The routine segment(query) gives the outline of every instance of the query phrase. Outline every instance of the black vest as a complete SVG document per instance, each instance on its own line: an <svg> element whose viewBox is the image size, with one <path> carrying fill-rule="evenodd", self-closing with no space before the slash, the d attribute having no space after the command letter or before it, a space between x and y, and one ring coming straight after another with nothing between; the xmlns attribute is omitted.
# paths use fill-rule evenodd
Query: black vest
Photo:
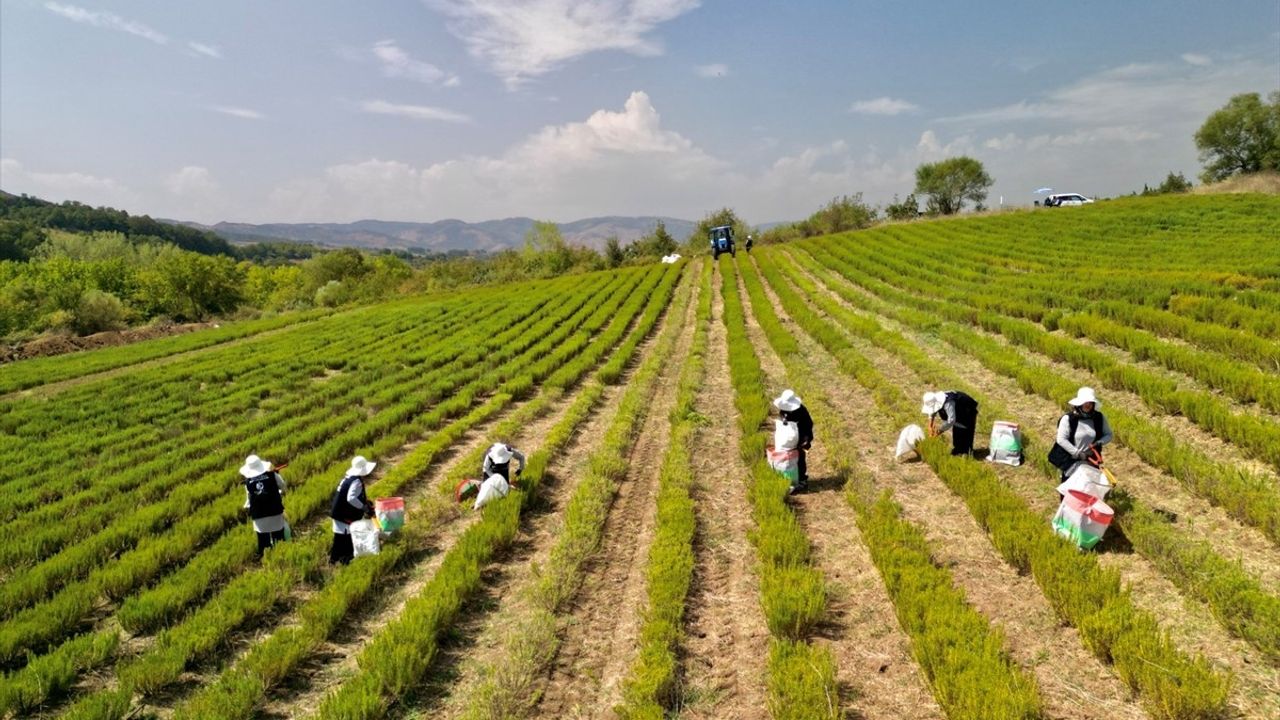
<svg viewBox="0 0 1280 720"><path fill-rule="evenodd" d="M340 522L351 523L364 518L364 510L351 505L346 498L352 482L362 479L356 476L346 476L341 482L334 496L331 504L330 517ZM362 504L367 508L369 504L363 485L359 497Z"/></svg>
<svg viewBox="0 0 1280 720"><path fill-rule="evenodd" d="M972 423L976 420L979 404L972 397L961 391L948 391L944 403L944 407L947 400L954 402L956 418L948 418L944 408L937 413L944 422L959 423L969 425L973 430Z"/></svg>
<svg viewBox="0 0 1280 720"><path fill-rule="evenodd" d="M252 478L245 479L244 484L248 492L250 516L254 519L259 519L283 514L284 508L275 472L268 472Z"/></svg>
<svg viewBox="0 0 1280 720"><path fill-rule="evenodd" d="M1055 442L1048 455L1049 462L1065 473L1076 463L1077 459ZM1076 435L1080 420L1083 416L1076 412L1066 413L1069 426L1068 438L1072 444L1077 444ZM1102 433L1103 414L1096 410L1087 416L1092 422L1096 434ZM1102 451L1100 447L1098 453L1101 458Z"/></svg>
<svg viewBox="0 0 1280 720"><path fill-rule="evenodd" d="M500 475L510 483L510 459L506 463L491 463L490 468L490 474L496 474Z"/></svg>

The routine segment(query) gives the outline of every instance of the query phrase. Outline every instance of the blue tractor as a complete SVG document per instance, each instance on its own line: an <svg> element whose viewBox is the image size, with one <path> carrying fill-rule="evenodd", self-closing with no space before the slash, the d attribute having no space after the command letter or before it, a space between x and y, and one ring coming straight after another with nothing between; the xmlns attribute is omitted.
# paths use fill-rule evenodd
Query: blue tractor
<svg viewBox="0 0 1280 720"><path fill-rule="evenodd" d="M729 253L736 258L736 249L733 237L733 229L731 225L725 225L710 228L709 237L714 259L718 259L719 255L723 253Z"/></svg>

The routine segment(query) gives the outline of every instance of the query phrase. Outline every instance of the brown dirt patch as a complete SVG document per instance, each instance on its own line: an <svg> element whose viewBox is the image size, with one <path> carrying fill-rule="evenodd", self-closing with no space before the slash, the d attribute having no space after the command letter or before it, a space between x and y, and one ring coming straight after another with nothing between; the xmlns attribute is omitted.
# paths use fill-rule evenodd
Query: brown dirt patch
<svg viewBox="0 0 1280 720"><path fill-rule="evenodd" d="M210 328L218 327L217 323L160 324L115 331L107 331L84 336L61 334L46 335L24 343L0 346L0 364L39 357L45 357L87 350L118 346Z"/></svg>
<svg viewBox="0 0 1280 720"><path fill-rule="evenodd" d="M695 569L687 603L680 716L686 718L721 718L766 719L766 682L769 633L760 606L759 579L755 570L755 550L747 537L753 525L746 484L749 472L740 458L736 412L728 372L727 337L723 322L723 303L717 274L712 285L712 312L706 360L706 376L696 402L697 411L707 420L695 435L695 450L692 456L695 484L693 488L697 526L694 542Z"/></svg>

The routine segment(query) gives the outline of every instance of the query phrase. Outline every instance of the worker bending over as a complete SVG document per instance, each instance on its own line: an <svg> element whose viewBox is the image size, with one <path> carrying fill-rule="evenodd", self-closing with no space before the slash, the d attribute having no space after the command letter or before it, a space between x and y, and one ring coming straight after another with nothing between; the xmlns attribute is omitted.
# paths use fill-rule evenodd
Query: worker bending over
<svg viewBox="0 0 1280 720"><path fill-rule="evenodd" d="M972 455L974 438L977 422L978 402L962 391L938 391L923 393L922 413L929 417L930 435L939 435L950 430L952 434L952 456Z"/></svg>
<svg viewBox="0 0 1280 720"><path fill-rule="evenodd" d="M510 463L513 457L520 463L515 471L516 478L520 475L526 464L526 458L523 453L504 443L495 443L486 454L482 466L482 477L487 478L494 474L501 475L510 484L513 480L510 470Z"/></svg>

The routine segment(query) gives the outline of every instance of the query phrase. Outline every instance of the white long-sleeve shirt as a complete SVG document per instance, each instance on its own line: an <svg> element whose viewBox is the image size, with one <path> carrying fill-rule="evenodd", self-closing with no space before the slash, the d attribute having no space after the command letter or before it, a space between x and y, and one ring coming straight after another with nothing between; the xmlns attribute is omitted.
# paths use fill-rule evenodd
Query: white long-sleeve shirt
<svg viewBox="0 0 1280 720"><path fill-rule="evenodd" d="M1078 420L1074 439L1070 434L1070 415L1064 415L1059 422L1056 435L1056 443L1074 457L1083 460L1087 456L1090 445L1095 444L1102 446L1112 441L1113 435L1109 423L1103 414L1100 428L1095 428L1093 417L1081 415Z"/></svg>
<svg viewBox="0 0 1280 720"><path fill-rule="evenodd" d="M347 490L346 501L354 507L363 510L366 505L359 499L364 491L362 479L358 478L354 478ZM333 519L333 532L337 534L350 534L350 524ZM340 488L342 482L346 480L345 476L335 491Z"/></svg>

